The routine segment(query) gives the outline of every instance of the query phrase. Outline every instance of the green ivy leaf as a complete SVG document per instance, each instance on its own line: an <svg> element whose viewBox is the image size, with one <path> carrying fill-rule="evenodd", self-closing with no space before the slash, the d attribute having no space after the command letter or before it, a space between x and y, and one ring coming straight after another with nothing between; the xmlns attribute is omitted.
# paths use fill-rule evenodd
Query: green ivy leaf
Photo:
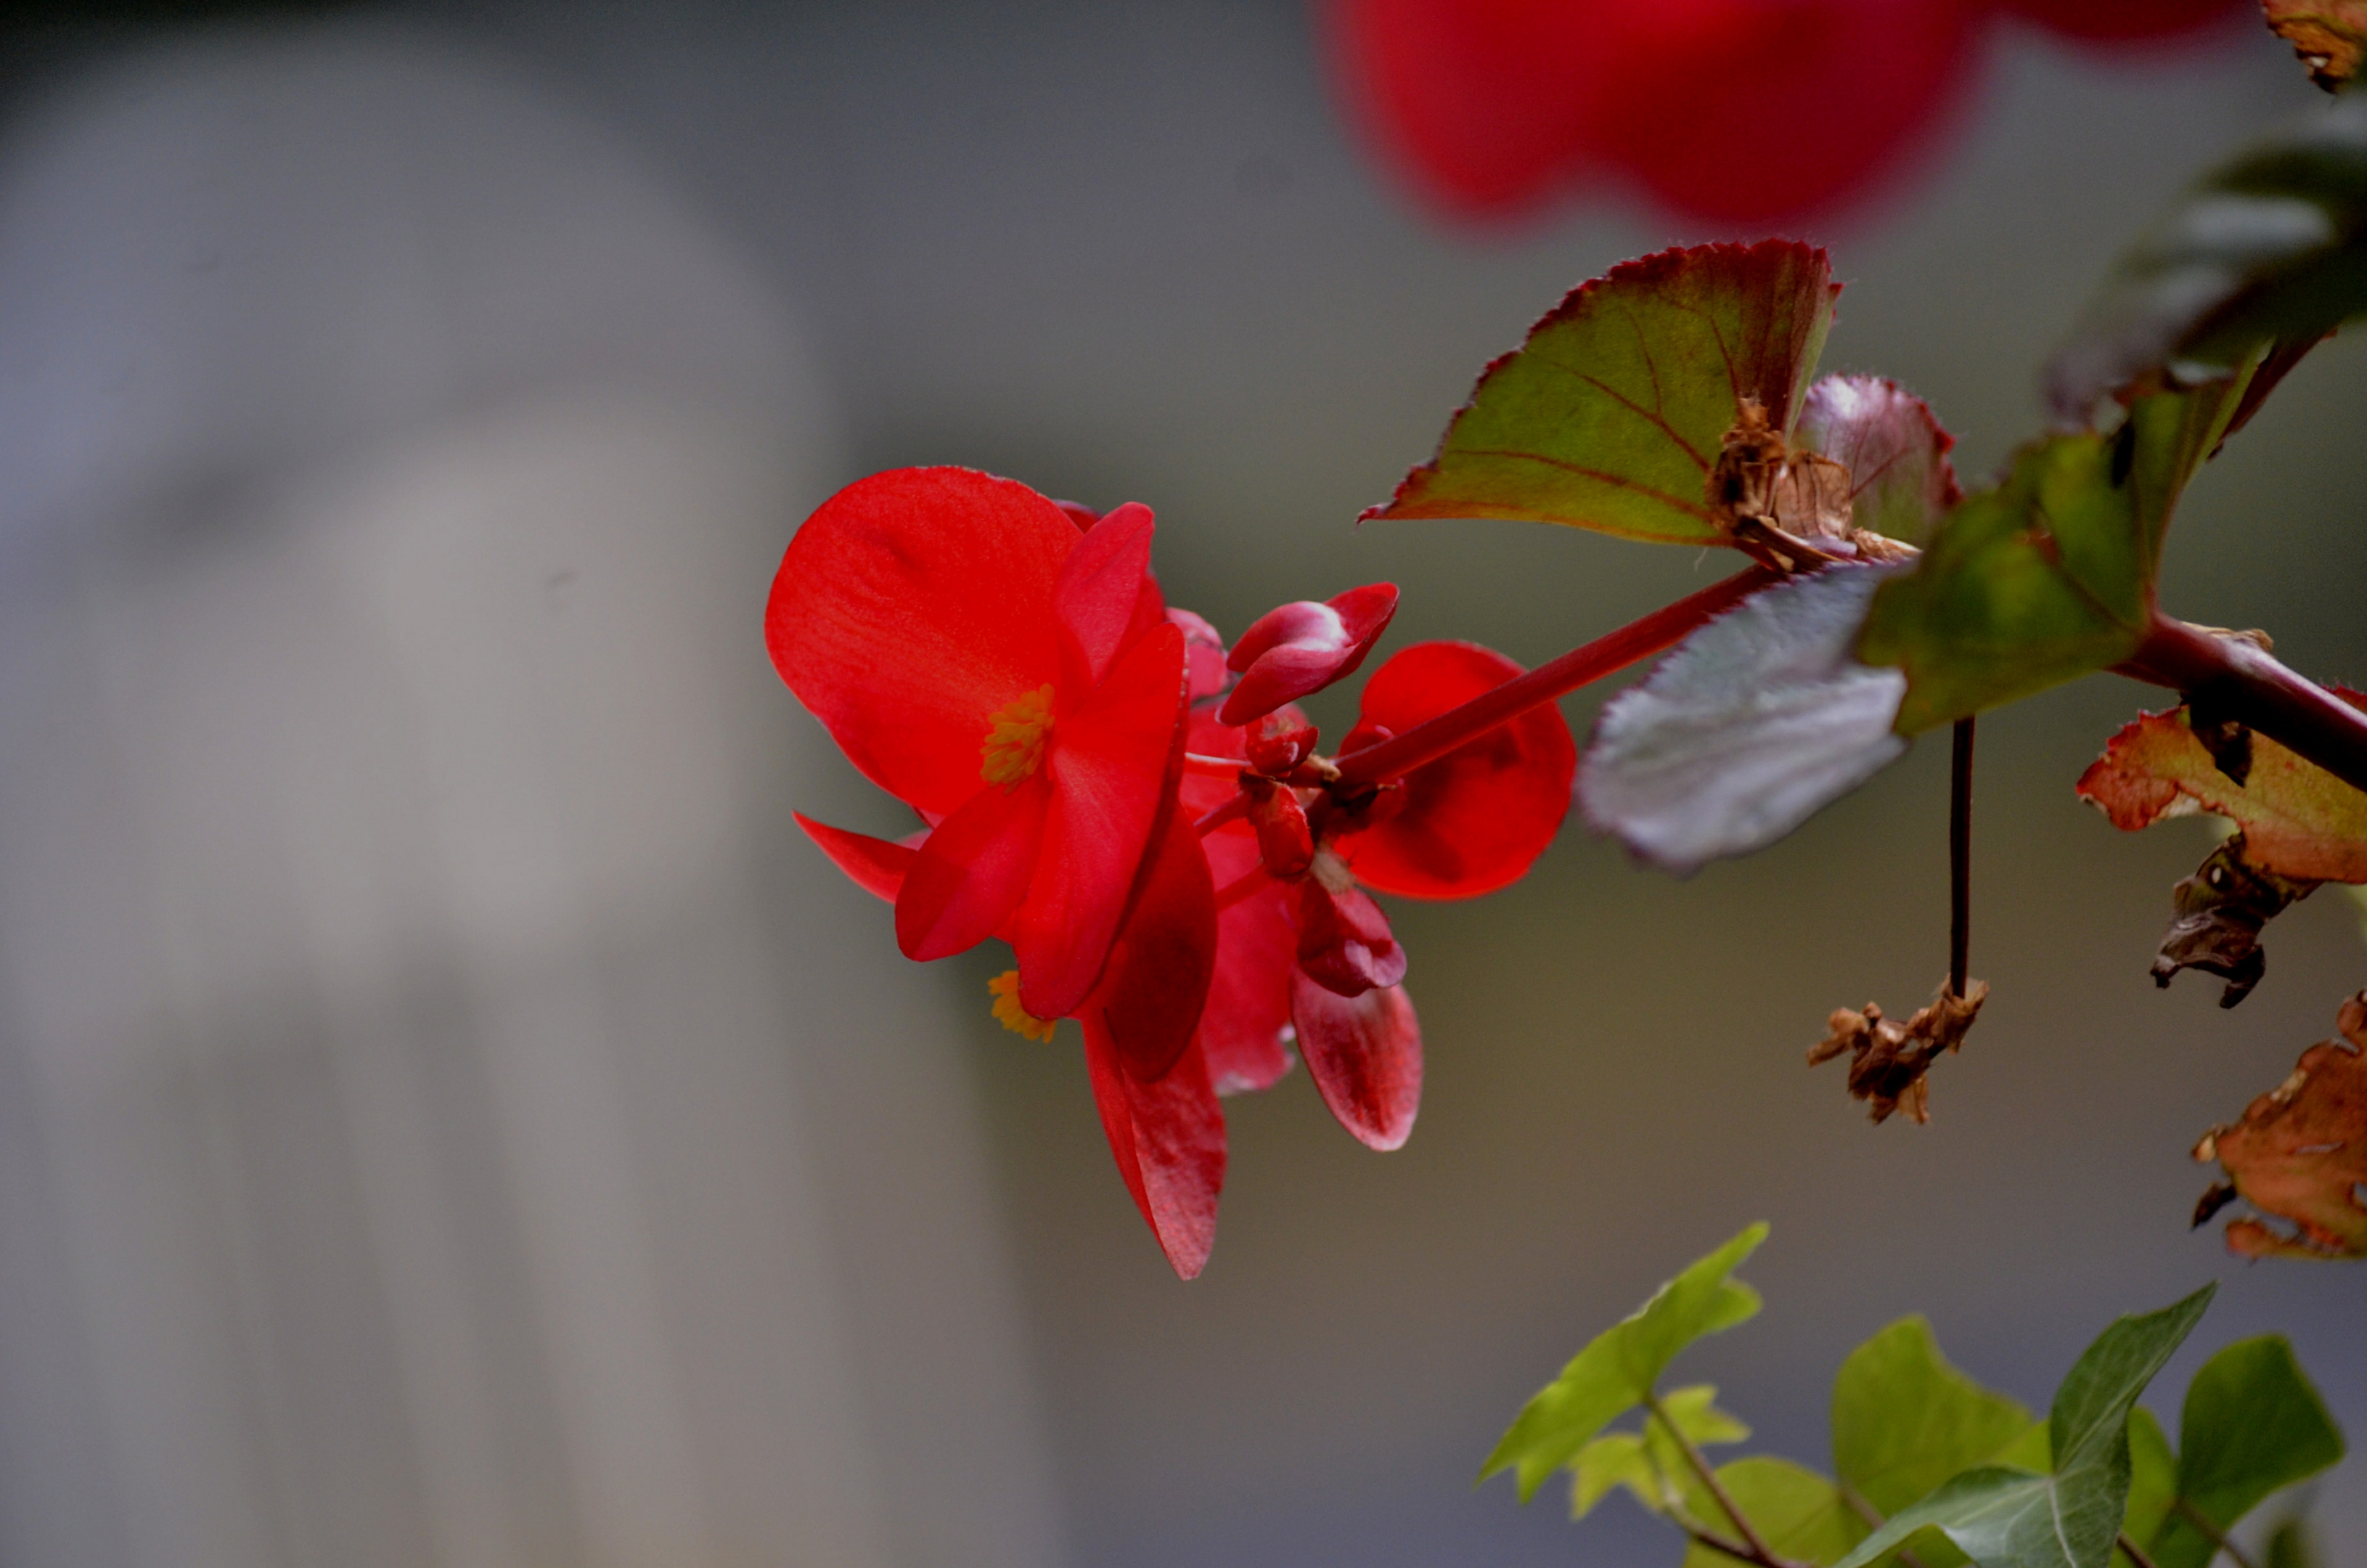
<svg viewBox="0 0 2367 1568"><path fill-rule="evenodd" d="M2186 1514L2190 1509L2223 1535L2267 1496L2327 1468L2345 1454L2344 1439L2282 1335L2266 1335L2234 1343L2215 1354L2197 1373L2186 1394L2175 1478L2176 1511L2166 1502L2165 1517L2146 1536L2132 1530L2133 1539L2148 1540L2157 1568L2206 1568L2216 1547Z"/></svg>
<svg viewBox="0 0 2367 1568"><path fill-rule="evenodd" d="M2112 434L2056 435L2022 449L2001 483L1965 499L1936 532L1913 572L1882 585L1856 646L1866 665L1903 666L1909 681L1897 720L1898 733L1910 735L2120 663L2134 654L2151 624L2162 540L2176 502L2191 474L2224 434L2258 366L2248 365L2232 377L2185 392L2155 393L2133 399L2125 423Z"/></svg>
<svg viewBox="0 0 2367 1568"><path fill-rule="evenodd" d="M2182 380L2240 365L2276 340L2285 343L2269 383L2326 332L2367 309L2367 94L2350 92L2249 147L2201 179L2118 262L2047 370L2048 399L2059 419L2083 425L2100 398L2172 375Z"/></svg>
<svg viewBox="0 0 2367 1568"><path fill-rule="evenodd" d="M1980 1386L1943 1359L1926 1320L1919 1314L1892 1323L1852 1352L1836 1375L1832 1397L1833 1460L1838 1480L1886 1517L1909 1506L1960 1472L1995 1459L2008 1443L2034 1426L2031 1413L2017 1401Z"/></svg>
<svg viewBox="0 0 2367 1568"><path fill-rule="evenodd" d="M1965 1472L1890 1519L1843 1560L1838 1568L1860 1568L1877 1560L1923 1528L1937 1527L1981 1568L2107 1568L2121 1528L2131 1488L2130 1414L2139 1394L2198 1321L2216 1289L2214 1284L2159 1312L2118 1319L2084 1352L2056 1392L2048 1425L2051 1475L1996 1465Z"/></svg>
<svg viewBox="0 0 2367 1568"><path fill-rule="evenodd" d="M1697 1487L1679 1450L1653 1421L1641 1432L1610 1432L1589 1442L1573 1461L1573 1518L1582 1518L1606 1495L1624 1485L1647 1509L1662 1514L1682 1504L1700 1515ZM1716 1388L1711 1385L1693 1385L1670 1392L1659 1403L1670 1424L1697 1448L1748 1440L1750 1427L1715 1404Z"/></svg>
<svg viewBox="0 0 2367 1568"><path fill-rule="evenodd" d="M1596 1337L1524 1406L1482 1467L1481 1482L1505 1469L1515 1469L1522 1500L1529 1501L1547 1476L1569 1461L1612 1421L1644 1401L1668 1363L1692 1341L1744 1322L1758 1312L1761 1299L1754 1290L1727 1277L1764 1239L1768 1227L1757 1223L1664 1285L1637 1312Z"/></svg>
<svg viewBox="0 0 2367 1568"><path fill-rule="evenodd" d="M1767 1456L1750 1456L1717 1468L1716 1473L1722 1487L1777 1557L1820 1565L1832 1564L1867 1535L1867 1528L1850 1508L1832 1481L1789 1461ZM1689 1548L1682 1568L1736 1568L1732 1558L1695 1542ZM1713 1512L1708 1522L1719 1528L1722 1516Z"/></svg>
<svg viewBox="0 0 2367 1568"><path fill-rule="evenodd" d="M1448 426L1433 461L1411 472L1389 502L1363 514L1365 518L1506 518L1567 524L1647 540L1700 545L1727 542L1705 499L1705 483L1743 397L1757 398L1773 426L1789 434L1830 322L1836 294L1825 252L1795 242L1772 240L1750 245L1718 244L1673 249L1624 264L1575 290L1534 326L1521 348L1492 362Z"/></svg>

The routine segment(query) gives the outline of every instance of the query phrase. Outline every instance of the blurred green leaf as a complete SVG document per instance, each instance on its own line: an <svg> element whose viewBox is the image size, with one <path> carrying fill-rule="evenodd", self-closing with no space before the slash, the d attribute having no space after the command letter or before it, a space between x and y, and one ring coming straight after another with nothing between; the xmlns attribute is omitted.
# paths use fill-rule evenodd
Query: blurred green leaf
<svg viewBox="0 0 2367 1568"><path fill-rule="evenodd" d="M2184 381L2235 368L2280 339L2293 351L2280 357L2270 381L2327 331L2367 309L2367 96L2354 90L2253 144L2199 180L2118 262L2047 369L2048 400L2059 420L2083 425L2101 397L2172 377Z"/></svg>
<svg viewBox="0 0 2367 1568"><path fill-rule="evenodd" d="M1897 719L1898 733L1910 735L2120 663L2134 654L2150 625L2162 538L2183 485L2223 433L2254 371L2249 365L2233 377L2185 392L2138 396L2115 433L2056 435L2022 449L2002 483L1967 497L1937 530L1913 572L1882 585L1857 644L1858 656L1869 665L1900 665L1910 683Z"/></svg>
<svg viewBox="0 0 2367 1568"><path fill-rule="evenodd" d="M2322 1560L2316 1548L2313 1536L2305 1520L2295 1517L2281 1522L2271 1535L2262 1560L2263 1568L2317 1568Z"/></svg>
<svg viewBox="0 0 2367 1568"><path fill-rule="evenodd" d="M2215 1542L2187 1516L2190 1509L2223 1535L2269 1495L2327 1468L2343 1457L2345 1441L2282 1335L2266 1335L2234 1343L2215 1354L2197 1373L2185 1396L2175 1483L2179 1506L2145 1536L2132 1528L2132 1538L2148 1541L2157 1568L2205 1568L2215 1552Z"/></svg>
<svg viewBox="0 0 2367 1568"><path fill-rule="evenodd" d="M2147 1542L2157 1535L2178 1494L2178 1461L2159 1424L2150 1412L2140 1405L2131 1410L2128 1426L2131 1480L2120 1530L2133 1541ZM2124 1552L2114 1560L2134 1568Z"/></svg>
<svg viewBox="0 0 2367 1568"><path fill-rule="evenodd" d="M2198 1321L2216 1289L2214 1284L2159 1312L2118 1319L2082 1354L2056 1392L2048 1425L2052 1475L1994 1465L1963 1473L1918 1503L1895 1514L1842 1562L1841 1568L1870 1564L1924 1528L1936 1526L1982 1568L2104 1568L2112 1557L2131 1490L2130 1415L2138 1395Z"/></svg>
<svg viewBox="0 0 2367 1568"><path fill-rule="evenodd" d="M1776 429L1790 432L1831 319L1835 294L1825 253L1795 241L1671 249L1625 264L1579 288L1533 327L1522 347L1490 364L1447 428L1434 460L1410 472L1388 504L1366 511L1365 518L1509 518L1573 525L1642 540L1698 545L1727 542L1705 499L1705 484L1743 397L1757 398Z"/></svg>
<svg viewBox="0 0 2367 1568"><path fill-rule="evenodd" d="M1752 1456L1718 1467L1716 1473L1722 1487L1776 1556L1825 1566L1836 1562L1868 1534L1867 1528L1848 1506L1832 1482L1789 1461L1767 1456ZM1688 1550L1683 1568L1735 1568L1734 1559L1695 1542ZM1730 1533L1719 1515L1712 1514L1708 1521L1723 1533Z"/></svg>
<svg viewBox="0 0 2367 1568"><path fill-rule="evenodd" d="M1763 1222L1752 1226L1668 1282L1636 1313L1597 1336L1525 1405L1482 1467L1481 1481L1505 1469L1515 1469L1522 1500L1529 1501L1546 1477L1569 1462L1609 1423L1644 1400L1670 1359L1693 1340L1743 1322L1758 1312L1761 1301L1754 1290L1727 1277L1763 1241L1768 1229Z"/></svg>
<svg viewBox="0 0 2367 1568"><path fill-rule="evenodd" d="M1996 1459L2008 1443L2034 1425L2030 1412L2016 1400L1983 1388L1945 1361L1938 1349L1928 1321L1918 1314L1889 1324L1853 1351L1836 1374L1832 1395L1833 1460L1838 1480L1886 1517L1911 1505L1959 1472Z"/></svg>
<svg viewBox="0 0 2367 1568"><path fill-rule="evenodd" d="M1652 1421L1643 1432L1610 1432L1589 1442L1573 1461L1573 1518L1583 1517L1610 1492L1625 1485L1647 1509L1665 1514L1672 1506L1684 1505L1700 1514L1698 1502L1690 1500L1697 1489L1678 1449ZM1715 1386L1693 1385L1668 1392L1659 1403L1670 1424L1696 1447L1747 1441L1750 1428L1715 1404Z"/></svg>

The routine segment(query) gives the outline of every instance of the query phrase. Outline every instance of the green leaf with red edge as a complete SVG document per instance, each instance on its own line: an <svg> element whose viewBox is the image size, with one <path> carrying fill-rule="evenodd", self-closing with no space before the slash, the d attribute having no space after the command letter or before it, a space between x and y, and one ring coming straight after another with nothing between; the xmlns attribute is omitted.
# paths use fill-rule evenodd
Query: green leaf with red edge
<svg viewBox="0 0 2367 1568"><path fill-rule="evenodd" d="M2120 731L2078 783L2078 793L2103 810L2116 827L2135 832L2167 817L2205 812L2232 819L2244 835L2243 859L2254 867L2291 880L2367 883L2367 795L2261 733L2249 736L2250 766L2241 785L2226 774L2191 727L2188 709L2182 706L2145 715ZM2329 689L2350 705L2367 710L2367 694L2337 686Z"/></svg>
<svg viewBox="0 0 2367 1568"><path fill-rule="evenodd" d="M1742 398L1757 398L1775 428L1790 433L1830 322L1837 293L1825 252L1795 241L1675 248L1625 264L1575 290L1533 327L1522 347L1493 361L1448 426L1435 459L1409 474L1390 501L1363 514L1370 518L1505 518L1566 524L1647 540L1697 545L1727 542L1705 498L1705 484Z"/></svg>
<svg viewBox="0 0 2367 1568"><path fill-rule="evenodd" d="M2112 433L2057 434L2022 448L2002 483L1964 500L1939 528L1912 573L1883 585L1857 645L1863 663L1903 666L1910 682L1897 722L1900 733L1911 734L2029 695L2130 658L2150 625L2162 539L2183 485L2222 437L2258 367L2250 364L2232 376L2191 390L2135 397L2124 423Z"/></svg>
<svg viewBox="0 0 2367 1568"><path fill-rule="evenodd" d="M2367 1187L2367 991L2347 999L2337 1016L2341 1039L2323 1041L2306 1051L2283 1084L2251 1101L2238 1122L2212 1129L2197 1144L2193 1156L2200 1162L2217 1160L2234 1191L2261 1213L2292 1223L2291 1233L2250 1218L2232 1221L2225 1232L2229 1251L2249 1257L2367 1258L2367 1206L2360 1196ZM2198 1224L2228 1199L2227 1188L2215 1188L2198 1213Z"/></svg>
<svg viewBox="0 0 2367 1568"><path fill-rule="evenodd" d="M1838 375L1822 378L1809 389L1797 431L1802 445L1849 468L1853 526L1908 543L1920 545L1963 496L1948 454L1954 438L1941 427L1923 401L1886 378Z"/></svg>

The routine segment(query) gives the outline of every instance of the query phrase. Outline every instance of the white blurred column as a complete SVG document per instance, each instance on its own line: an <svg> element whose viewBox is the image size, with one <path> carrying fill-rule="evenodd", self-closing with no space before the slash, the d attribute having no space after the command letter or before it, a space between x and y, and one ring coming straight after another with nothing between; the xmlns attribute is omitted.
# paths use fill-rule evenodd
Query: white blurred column
<svg viewBox="0 0 2367 1568"><path fill-rule="evenodd" d="M527 86L402 34L351 26L284 38L238 34L119 67L71 92L0 153L0 1560L198 1568L284 1564L1046 1564L1059 1558L1055 1510L964 1060L949 1022L878 930L837 933L768 879L828 873L780 856L784 778L813 738L764 665L758 612L789 525L840 479L827 415L776 302L658 178ZM817 1137L830 1117L894 1106L861 1141Z"/></svg>

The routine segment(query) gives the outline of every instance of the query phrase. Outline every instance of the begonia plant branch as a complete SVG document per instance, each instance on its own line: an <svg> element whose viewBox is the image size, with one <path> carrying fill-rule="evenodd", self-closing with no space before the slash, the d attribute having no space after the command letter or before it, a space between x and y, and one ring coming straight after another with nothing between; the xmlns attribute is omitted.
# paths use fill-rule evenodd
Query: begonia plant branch
<svg viewBox="0 0 2367 1568"><path fill-rule="evenodd" d="M2157 612L2147 635L2133 658L2117 667L2118 673L2191 696L2203 692L2221 713L2274 740L2355 788L2367 790L2367 716L2282 664L2249 637L2222 634Z"/></svg>

